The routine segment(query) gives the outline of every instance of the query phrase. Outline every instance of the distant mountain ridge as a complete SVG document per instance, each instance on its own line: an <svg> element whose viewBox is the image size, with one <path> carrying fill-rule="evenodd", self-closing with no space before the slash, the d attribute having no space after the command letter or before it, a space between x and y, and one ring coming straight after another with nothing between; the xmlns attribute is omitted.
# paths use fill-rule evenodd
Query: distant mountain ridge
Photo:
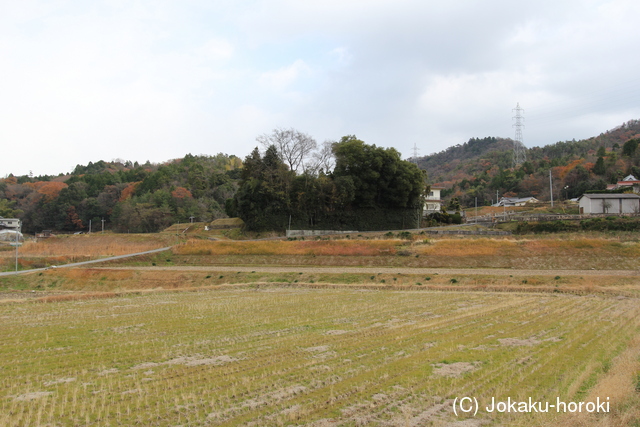
<svg viewBox="0 0 640 427"><path fill-rule="evenodd" d="M458 197L463 204L469 205L477 197L481 203L489 203L497 193L524 196L548 197L548 191L542 183L544 174L548 177L549 169L557 176L557 181L566 194L576 197L583 191L604 188L607 183L611 183L630 173L640 175L640 153L623 154L623 147L630 141L634 141L640 138L640 120L631 120L617 127L590 138L582 140L562 141L541 147L526 148L527 162L514 169L512 163L513 139L497 137L471 138L467 142L450 147L440 152L414 159L420 168L427 171L431 184L446 187L443 196ZM576 174L580 175L579 182L573 182L571 178ZM573 176L568 174L574 170Z"/></svg>

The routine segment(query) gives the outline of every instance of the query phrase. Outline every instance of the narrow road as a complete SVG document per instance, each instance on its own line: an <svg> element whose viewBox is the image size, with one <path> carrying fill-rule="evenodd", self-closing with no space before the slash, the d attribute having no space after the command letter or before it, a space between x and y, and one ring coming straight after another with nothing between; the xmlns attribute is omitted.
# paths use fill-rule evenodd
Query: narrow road
<svg viewBox="0 0 640 427"><path fill-rule="evenodd" d="M30 273L47 270L51 268L68 268L81 266L108 261L120 259L142 255L165 251L170 249L173 247L166 247L157 249L136 253L116 256L87 261L79 262L44 268L35 269L23 270L8 272L1 272L0 276L7 276Z"/></svg>

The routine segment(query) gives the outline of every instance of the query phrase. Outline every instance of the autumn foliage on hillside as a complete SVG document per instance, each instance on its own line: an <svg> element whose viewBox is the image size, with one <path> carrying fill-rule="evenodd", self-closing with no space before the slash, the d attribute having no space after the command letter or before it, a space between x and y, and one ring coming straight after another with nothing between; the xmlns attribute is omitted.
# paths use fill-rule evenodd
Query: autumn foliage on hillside
<svg viewBox="0 0 640 427"><path fill-rule="evenodd" d="M427 169L432 183L446 188L442 193L443 198L457 198L463 206L473 207L477 198L479 205L486 205L496 201L496 191L498 197L506 196L535 197L541 200L550 200L549 172L553 182L554 199L576 198L588 191L599 191L630 174L640 178L640 151L637 146L640 139L640 120L632 120L616 128L586 140L559 142L542 147L532 147L527 150L527 161L514 169L512 162L512 141L507 139L491 138L477 139L473 138L466 143L452 147L442 152L418 159L418 164Z"/></svg>
<svg viewBox="0 0 640 427"><path fill-rule="evenodd" d="M26 176L16 177L10 176L0 180L0 217L19 217L23 222L23 231L31 233L47 229L61 231L87 231L91 222L94 228L104 220L107 227L118 231L145 232L157 231L175 222L188 222L191 217L206 221L225 216L224 202L235 194L242 161L234 156L219 154L215 156L196 156L188 155L183 158L155 165L120 161L108 162L101 161L84 166L78 165L71 175L54 177L47 176L34 178Z"/></svg>
<svg viewBox="0 0 640 427"><path fill-rule="evenodd" d="M248 156L248 166L239 157L224 154L191 156L156 164L116 160L109 162L101 161L77 166L71 174L56 176L10 176L0 179L0 216L21 218L24 232L31 233L46 229L70 232L87 231L90 223L99 224L104 220L107 228L123 232L153 232L177 222L208 221L234 214L243 215L257 227L259 214L272 219L262 224L288 224L290 217L301 226L317 227L323 222L339 226L356 223L362 217L374 218L383 209L415 208L417 186L408 185L413 179L389 179L398 171L407 176L414 174L402 161L394 172L389 166L397 163L383 160L383 152L371 167L359 167L357 171L346 169L331 156L335 144L328 142L314 156L317 164L300 166L299 175L279 158L278 162ZM578 141L564 141L527 149L527 162L514 168L512 164L512 140L494 137L474 138L435 154L415 159L420 169L426 172L430 182L445 187L441 194L445 202L455 196L463 207L489 204L502 196L533 196L541 200L550 200L549 173L552 179L554 199L576 198L588 191L598 191L630 174L640 178L640 120L632 120L595 137ZM375 209L375 215L356 213L357 209ZM400 220L400 227L413 223L413 219ZM383 214L379 223L389 223Z"/></svg>

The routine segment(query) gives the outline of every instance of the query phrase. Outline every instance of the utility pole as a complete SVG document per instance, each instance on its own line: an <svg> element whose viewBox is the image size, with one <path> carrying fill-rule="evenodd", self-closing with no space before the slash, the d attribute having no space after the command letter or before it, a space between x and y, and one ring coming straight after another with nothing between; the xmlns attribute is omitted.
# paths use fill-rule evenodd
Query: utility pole
<svg viewBox="0 0 640 427"><path fill-rule="evenodd" d="M21 231L21 222L22 221L18 220L18 226L16 229L16 238L15 245L16 249L15 256L15 270L17 273L18 269L18 255L19 239L19 235Z"/></svg>
<svg viewBox="0 0 640 427"><path fill-rule="evenodd" d="M550 195L551 207L552 209L554 205L553 196L552 179L552 173L550 168L549 173L550 191Z"/></svg>
<svg viewBox="0 0 640 427"><path fill-rule="evenodd" d="M104 232L104 225L105 221L103 217L101 220L102 226L102 235Z"/></svg>
<svg viewBox="0 0 640 427"><path fill-rule="evenodd" d="M524 128L524 118L521 113L525 111L519 106L518 102L516 108L511 111L515 111L516 115L512 118L515 119L515 124L512 126L515 127L515 137L513 147L513 166L514 168L520 165L526 161L526 154L525 147L523 143L522 132L522 128Z"/></svg>
<svg viewBox="0 0 640 427"><path fill-rule="evenodd" d="M91 234L92 228L92 221L90 218L89 227L89 234Z"/></svg>
<svg viewBox="0 0 640 427"><path fill-rule="evenodd" d="M478 210L477 201L477 195L475 198L475 222L477 225L477 219L478 213L477 208Z"/></svg>

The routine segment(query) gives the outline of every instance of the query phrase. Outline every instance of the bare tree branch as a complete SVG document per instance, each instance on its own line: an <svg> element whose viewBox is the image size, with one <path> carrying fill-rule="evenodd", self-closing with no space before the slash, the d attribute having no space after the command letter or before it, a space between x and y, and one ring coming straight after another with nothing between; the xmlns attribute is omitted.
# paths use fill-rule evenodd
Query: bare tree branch
<svg viewBox="0 0 640 427"><path fill-rule="evenodd" d="M312 158L307 167L307 171L316 176L321 171L324 173L328 173L332 171L335 166L335 157L333 153L333 146L337 141L325 140L319 149L319 150L313 153Z"/></svg>
<svg viewBox="0 0 640 427"><path fill-rule="evenodd" d="M297 173L299 169L305 170L305 161L317 146L316 141L309 135L291 128L287 129L277 128L270 134L264 134L256 138L256 139L265 149L274 144L282 161L289 165L291 170Z"/></svg>

